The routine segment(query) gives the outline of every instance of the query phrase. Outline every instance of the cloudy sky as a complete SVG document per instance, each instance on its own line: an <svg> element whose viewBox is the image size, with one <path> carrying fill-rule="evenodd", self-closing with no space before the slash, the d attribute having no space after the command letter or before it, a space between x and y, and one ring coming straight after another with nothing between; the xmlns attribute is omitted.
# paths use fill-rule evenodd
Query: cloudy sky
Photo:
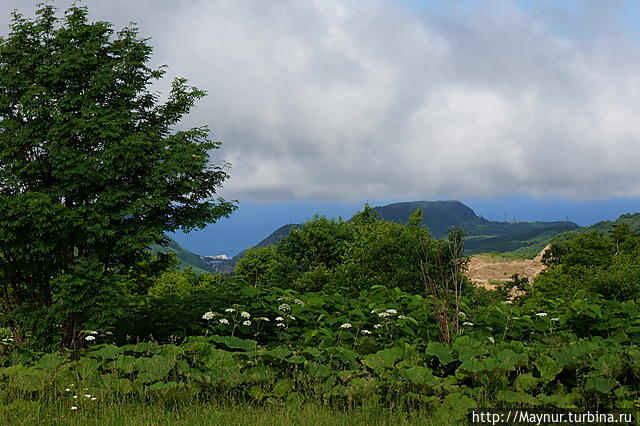
<svg viewBox="0 0 640 426"><path fill-rule="evenodd" d="M586 0L572 1L272 0L85 0L94 17L113 22L116 29L134 20L154 47L154 64L168 64L168 77L182 76L210 93L184 122L189 126L207 124L225 148L215 154L215 162L228 161L233 165L221 195L249 203L313 201L351 203L368 200L496 198L516 194L534 199L556 199L583 202L607 199L640 197L640 54L639 11L635 2ZM6 34L12 8L31 15L36 1L2 0L0 7L0 34ZM70 2L58 0L57 5L64 7ZM157 86L166 89L168 81Z"/></svg>

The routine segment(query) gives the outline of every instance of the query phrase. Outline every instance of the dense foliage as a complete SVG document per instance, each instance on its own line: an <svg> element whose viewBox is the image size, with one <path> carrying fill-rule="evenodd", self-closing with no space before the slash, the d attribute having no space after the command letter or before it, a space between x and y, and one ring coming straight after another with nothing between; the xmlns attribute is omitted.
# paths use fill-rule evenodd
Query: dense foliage
<svg viewBox="0 0 640 426"><path fill-rule="evenodd" d="M147 66L152 49L133 26L115 33L108 22L89 22L87 8L71 7L60 20L53 6L42 5L32 20L14 12L10 35L0 42L0 285L2 321L9 324L16 339L46 345L61 339L63 346L77 347L83 329L106 323L119 296L118 275L147 256L149 244L164 244L163 232L198 228L232 212L234 204L211 198L227 176L225 171L210 164L209 152L220 144L210 141L206 127L174 132L173 128L205 92L188 86L183 78L174 81L166 102L160 103L149 87L165 73Z"/></svg>
<svg viewBox="0 0 640 426"><path fill-rule="evenodd" d="M176 260L165 254L151 255L150 244L163 242L163 231L198 227L232 211L233 204L208 199L227 176L220 168L208 166L208 150L218 146L208 140L206 129L170 130L203 93L178 80L164 105L146 87L163 73L145 66L151 50L132 27L114 35L107 23L88 23L86 9L73 7L60 22L51 7L43 6L32 21L15 14L11 36L0 44L0 334L0 404L67 401L72 411L114 401L178 406L195 402L266 406L316 404L332 407L385 407L410 413L419 408L451 422L463 419L470 408L625 411L640 410L640 234L626 222L607 230L568 234L556 239L544 259L548 268L531 284L517 277L494 293L473 287L465 276L464 232L447 228L447 239L434 239L423 224L420 210L405 223L384 222L369 205L347 222L318 216L294 229L273 246L248 251L232 277L176 269ZM61 338L62 349L52 350Z"/></svg>
<svg viewBox="0 0 640 426"><path fill-rule="evenodd" d="M535 289L539 294L572 294L578 289L584 289L601 295L607 298L622 301L640 298L640 232L633 231L628 224L616 225L608 234L596 230L578 234L573 234L556 240L545 257L545 262L552 267L537 278Z"/></svg>

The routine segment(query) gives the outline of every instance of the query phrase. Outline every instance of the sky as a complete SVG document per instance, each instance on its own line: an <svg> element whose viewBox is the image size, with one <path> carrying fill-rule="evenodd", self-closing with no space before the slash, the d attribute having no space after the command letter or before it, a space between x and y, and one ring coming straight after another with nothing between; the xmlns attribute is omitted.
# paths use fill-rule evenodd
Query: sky
<svg viewBox="0 0 640 426"><path fill-rule="evenodd" d="M176 237L184 246L203 254L234 253L255 243L282 224L301 221L317 213L347 217L368 201L376 206L390 201L460 199L488 219L555 220L568 218L584 225L622 213L640 210L640 25L640 11L637 2L612 0L427 1L423 0L86 0L92 17L112 22L117 30L134 20L154 48L153 65L168 65L167 76L153 88L165 92L173 77L184 77L209 94L180 125L187 127L209 125L214 139L223 141L222 148L211 155L214 164L230 163L230 177L218 195L240 201L240 208L233 216L197 233ZM0 7L0 35L6 35L11 11L16 8L32 16L36 1L2 0ZM71 2L59 0L55 4L63 8Z"/></svg>

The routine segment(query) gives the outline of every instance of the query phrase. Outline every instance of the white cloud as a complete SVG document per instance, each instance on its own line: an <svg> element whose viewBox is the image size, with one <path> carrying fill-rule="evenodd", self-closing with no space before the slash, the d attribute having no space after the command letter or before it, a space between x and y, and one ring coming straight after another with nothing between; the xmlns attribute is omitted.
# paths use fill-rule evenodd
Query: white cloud
<svg viewBox="0 0 640 426"><path fill-rule="evenodd" d="M617 17L624 3L603 9L601 2L586 2L581 10L560 10L543 1L540 8L521 9L511 2L492 2L463 8L462 3L443 3L446 12L407 8L398 2L378 0L287 0L135 1L116 0L108 2L87 1L94 15L122 26L131 20L139 22L143 34L152 36L156 62L170 65L170 75L184 76L210 94L186 121L191 125L208 124L225 145L220 155L234 165L223 195L242 200L308 199L455 198L515 193L576 198L640 196L636 165L640 164L640 51ZM1 14L24 3L16 1L0 8Z"/></svg>

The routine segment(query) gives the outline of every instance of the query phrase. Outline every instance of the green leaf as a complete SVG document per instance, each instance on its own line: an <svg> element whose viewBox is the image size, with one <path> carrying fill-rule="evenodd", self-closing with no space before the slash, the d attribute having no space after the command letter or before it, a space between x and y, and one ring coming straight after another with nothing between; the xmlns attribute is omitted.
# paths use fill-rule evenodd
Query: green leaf
<svg viewBox="0 0 640 426"><path fill-rule="evenodd" d="M102 359L111 360L115 359L119 354L123 353L123 349L114 345L106 344L108 345L97 345L91 348L88 352L90 356Z"/></svg>
<svg viewBox="0 0 640 426"><path fill-rule="evenodd" d="M233 336L216 336L211 336L211 340L215 342L220 343L230 349L239 349L245 351L255 351L257 343L253 340L249 340L243 339Z"/></svg>
<svg viewBox="0 0 640 426"><path fill-rule="evenodd" d="M423 366L415 366L415 367L404 369L401 372L402 377L413 384L422 385L435 386L438 382L438 378L433 375L431 370Z"/></svg>
<svg viewBox="0 0 640 426"><path fill-rule="evenodd" d="M426 350L426 354L437 357L442 365L446 365L455 360L455 358L451 349L450 346L439 342L433 342L428 345Z"/></svg>
<svg viewBox="0 0 640 426"><path fill-rule="evenodd" d="M139 372L137 380L142 383L149 383L158 381L164 379L176 364L176 360L173 358L160 355L155 355L150 358L138 358L136 361L136 368Z"/></svg>
<svg viewBox="0 0 640 426"><path fill-rule="evenodd" d="M276 396L281 397L285 396L289 391L293 389L294 385L294 384L293 380L289 379L281 379L276 382L273 387L273 391L272 391Z"/></svg>
<svg viewBox="0 0 640 426"><path fill-rule="evenodd" d="M602 377L591 377L586 380L585 386L585 390L590 391L601 393L607 393L611 391L618 383L615 379Z"/></svg>
<svg viewBox="0 0 640 426"><path fill-rule="evenodd" d="M545 383L547 383L555 379L555 378L564 368L554 359L546 355L542 355L535 360L534 364L541 376Z"/></svg>
<svg viewBox="0 0 640 426"><path fill-rule="evenodd" d="M263 353L263 356L269 357L282 360L292 354L292 352L288 349L280 347L267 351Z"/></svg>
<svg viewBox="0 0 640 426"><path fill-rule="evenodd" d="M367 355L362 358L362 363L376 372L379 373L386 369L392 368L396 362L404 357L404 351L397 347L393 347L393 348L381 350L373 354Z"/></svg>

